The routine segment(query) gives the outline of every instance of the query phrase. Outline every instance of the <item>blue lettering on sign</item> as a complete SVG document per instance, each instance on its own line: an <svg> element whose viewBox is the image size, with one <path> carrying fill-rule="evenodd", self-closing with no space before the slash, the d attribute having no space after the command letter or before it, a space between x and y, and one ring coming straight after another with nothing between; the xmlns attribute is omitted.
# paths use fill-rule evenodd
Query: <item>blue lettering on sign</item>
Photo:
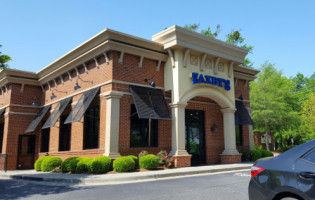
<svg viewBox="0 0 315 200"><path fill-rule="evenodd" d="M193 86L195 84L203 83L207 84L218 85L220 87L224 87L225 90L229 91L231 89L230 84L230 80L226 80L221 78L219 78L212 76L207 75L199 74L195 72L193 72L192 75L192 82Z"/></svg>

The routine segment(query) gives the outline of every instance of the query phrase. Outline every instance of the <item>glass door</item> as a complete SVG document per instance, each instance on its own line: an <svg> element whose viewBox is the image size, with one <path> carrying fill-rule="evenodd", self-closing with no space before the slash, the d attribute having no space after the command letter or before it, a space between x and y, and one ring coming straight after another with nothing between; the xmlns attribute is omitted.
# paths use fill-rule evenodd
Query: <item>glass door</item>
<svg viewBox="0 0 315 200"><path fill-rule="evenodd" d="M192 110L186 109L185 112L185 123L186 127L185 136L186 141L185 142L185 147L188 153L192 155L191 162L192 165L196 165L205 164L205 144L204 123L204 111L200 110Z"/></svg>

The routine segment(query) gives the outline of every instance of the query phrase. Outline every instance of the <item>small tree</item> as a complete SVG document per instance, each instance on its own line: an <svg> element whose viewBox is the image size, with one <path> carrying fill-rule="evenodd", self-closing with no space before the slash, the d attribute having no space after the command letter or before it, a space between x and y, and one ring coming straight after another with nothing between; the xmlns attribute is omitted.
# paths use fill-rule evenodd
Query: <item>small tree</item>
<svg viewBox="0 0 315 200"><path fill-rule="evenodd" d="M2 54L2 52L0 52L0 70L5 69L3 68L8 68L8 65L6 63L12 60L10 56ZM3 45L0 45L0 49L2 46Z"/></svg>

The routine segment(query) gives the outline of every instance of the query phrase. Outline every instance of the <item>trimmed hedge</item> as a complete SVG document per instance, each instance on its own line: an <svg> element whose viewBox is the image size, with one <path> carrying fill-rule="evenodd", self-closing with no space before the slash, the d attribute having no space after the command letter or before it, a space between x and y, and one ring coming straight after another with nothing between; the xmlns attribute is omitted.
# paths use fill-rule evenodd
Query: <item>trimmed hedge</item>
<svg viewBox="0 0 315 200"><path fill-rule="evenodd" d="M143 156L139 159L139 164L140 168L149 169L157 169L157 168L159 165L159 158L156 156L152 154L147 155Z"/></svg>
<svg viewBox="0 0 315 200"><path fill-rule="evenodd" d="M255 161L261 158L262 158L262 152L259 150L252 150L250 151L251 155L251 160Z"/></svg>
<svg viewBox="0 0 315 200"><path fill-rule="evenodd" d="M79 162L79 157L71 157L67 159L62 162L61 167L61 171L65 173L65 172L69 172L74 173L76 172L77 163Z"/></svg>
<svg viewBox="0 0 315 200"><path fill-rule="evenodd" d="M135 170L135 161L129 156L122 156L113 161L113 167L116 172L126 172L130 171Z"/></svg>
<svg viewBox="0 0 315 200"><path fill-rule="evenodd" d="M138 157L133 155L129 155L128 157L132 158L134 160L135 164L135 169L138 169L139 167L139 158Z"/></svg>
<svg viewBox="0 0 315 200"><path fill-rule="evenodd" d="M271 152L266 150L261 150L262 154L262 157L270 157L275 155Z"/></svg>
<svg viewBox="0 0 315 200"><path fill-rule="evenodd" d="M45 156L43 157L42 157L36 160L35 164L34 165L35 170L37 171L41 171L41 165L44 160L52 156Z"/></svg>
<svg viewBox="0 0 315 200"><path fill-rule="evenodd" d="M58 167L60 167L61 163L62 163L62 159L59 157L54 157L48 156L49 158L44 159L44 160L41 165L41 170L46 172L51 171Z"/></svg>
<svg viewBox="0 0 315 200"><path fill-rule="evenodd" d="M92 161L90 168L91 172L94 173L100 174L101 173L105 173L109 171L110 171L111 167L111 158L110 158L106 156L101 156L99 157L98 157Z"/></svg>
<svg viewBox="0 0 315 200"><path fill-rule="evenodd" d="M79 160L78 164L77 162L76 171L78 173L86 173L91 172L91 163L93 162L94 158L84 157L80 157L78 158Z"/></svg>

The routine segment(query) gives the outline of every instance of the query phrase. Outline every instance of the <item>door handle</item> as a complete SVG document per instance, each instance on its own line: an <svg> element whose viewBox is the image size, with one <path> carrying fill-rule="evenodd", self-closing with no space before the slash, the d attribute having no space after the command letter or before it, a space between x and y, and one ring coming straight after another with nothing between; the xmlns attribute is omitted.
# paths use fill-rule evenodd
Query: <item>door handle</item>
<svg viewBox="0 0 315 200"><path fill-rule="evenodd" d="M315 173L311 172L302 172L299 174L302 178L311 179L315 179Z"/></svg>

